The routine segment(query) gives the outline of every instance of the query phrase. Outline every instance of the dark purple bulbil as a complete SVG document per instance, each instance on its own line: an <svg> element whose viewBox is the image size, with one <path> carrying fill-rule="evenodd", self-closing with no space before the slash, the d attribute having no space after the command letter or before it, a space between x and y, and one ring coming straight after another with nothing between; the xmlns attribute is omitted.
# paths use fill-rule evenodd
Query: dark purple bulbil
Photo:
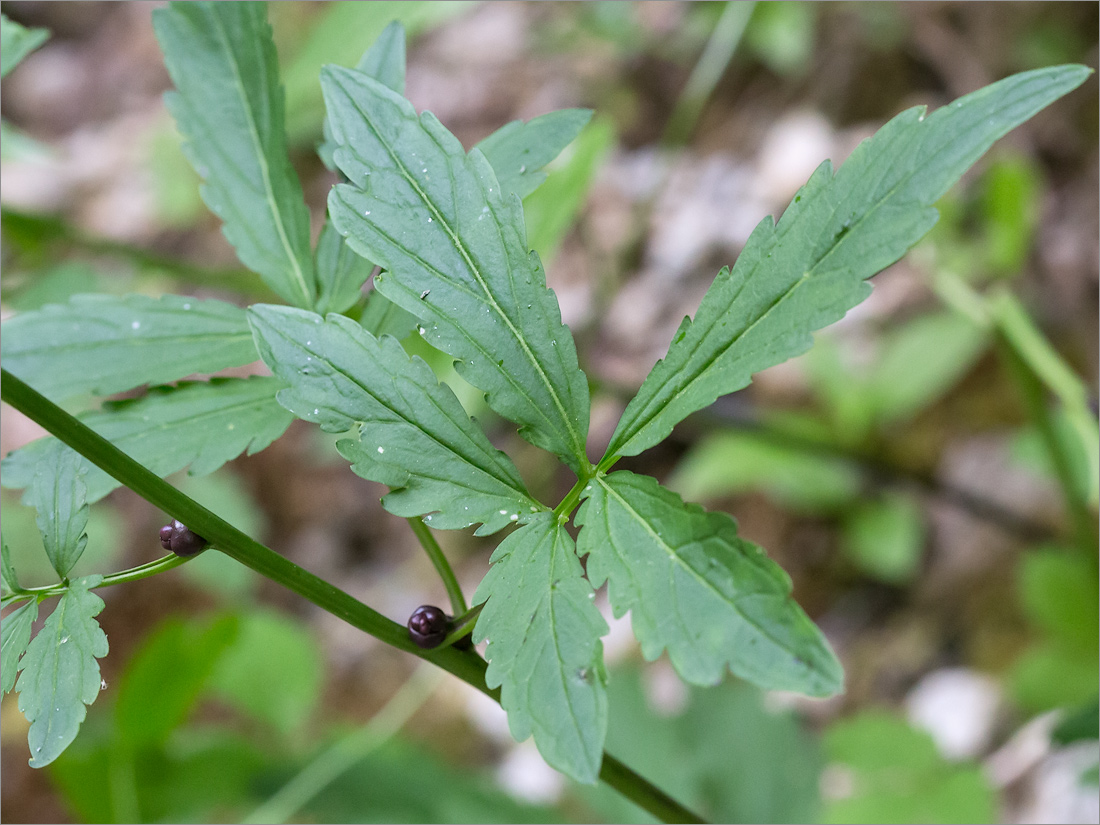
<svg viewBox="0 0 1100 825"><path fill-rule="evenodd" d="M410 617L407 624L411 638L416 645L424 649L430 649L438 646L442 643L450 628L450 619L440 608L429 605L422 605L415 610Z"/></svg>
<svg viewBox="0 0 1100 825"><path fill-rule="evenodd" d="M197 535L176 519L160 529L160 540L163 548L183 557L194 555L206 548L208 544L206 540Z"/></svg>

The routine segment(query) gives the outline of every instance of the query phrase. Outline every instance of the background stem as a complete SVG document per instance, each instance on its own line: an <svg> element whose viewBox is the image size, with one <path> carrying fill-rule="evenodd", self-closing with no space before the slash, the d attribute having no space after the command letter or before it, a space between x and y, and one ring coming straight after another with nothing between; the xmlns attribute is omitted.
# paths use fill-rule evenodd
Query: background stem
<svg viewBox="0 0 1100 825"><path fill-rule="evenodd" d="M457 618L466 613L468 608L459 583L452 568L430 530L418 517L407 518L407 521L434 565L442 580L447 591L451 603L453 616Z"/></svg>

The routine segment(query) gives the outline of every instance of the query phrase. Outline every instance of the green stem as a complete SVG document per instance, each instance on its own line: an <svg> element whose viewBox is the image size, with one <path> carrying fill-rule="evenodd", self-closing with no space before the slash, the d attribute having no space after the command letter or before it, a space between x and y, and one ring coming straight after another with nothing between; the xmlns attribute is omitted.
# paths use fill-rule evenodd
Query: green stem
<svg viewBox="0 0 1100 825"><path fill-rule="evenodd" d="M395 735L408 720L430 697L439 684L439 672L422 665L372 718L368 724L347 735L322 752L273 795L242 820L245 825L268 822L272 825L289 821L312 799L334 781Z"/></svg>
<svg viewBox="0 0 1100 825"><path fill-rule="evenodd" d="M999 327L996 331L997 348L1017 386L1026 408L1043 441L1057 477L1070 518L1076 546L1095 564L1099 537L1095 520L1090 511L1088 502L1075 478L1070 451L1060 433L1048 403L1047 393L1040 376L1034 372Z"/></svg>
<svg viewBox="0 0 1100 825"><path fill-rule="evenodd" d="M108 586L137 581L182 565L196 556L184 557L169 554L154 561L138 566L104 576L100 583L90 589L96 589ZM61 582L57 584L39 587L22 588L13 594L18 598L26 598L35 597L40 601L50 597L63 595L69 588L68 584Z"/></svg>
<svg viewBox="0 0 1100 825"><path fill-rule="evenodd" d="M405 627L394 622L325 581L294 564L250 538L158 477L99 435L6 370L0 369L0 399L24 414L146 500L209 541L214 548L298 594L337 617L392 646L432 663L500 702L500 689L490 689L485 682L486 663L474 649L460 650L452 645L423 651L412 642ZM622 795L666 822L703 822L695 814L605 752L601 778Z"/></svg>
<svg viewBox="0 0 1100 825"><path fill-rule="evenodd" d="M578 480L567 494L562 500L554 509L554 515L560 520L567 519L577 505L582 493L596 474L595 468L593 468L591 474Z"/></svg>
<svg viewBox="0 0 1100 825"><path fill-rule="evenodd" d="M448 593L452 608L452 614L457 617L467 612L468 608L459 583L452 568L430 530L420 519L415 517L406 519L424 549L428 555L440 576Z"/></svg>
<svg viewBox="0 0 1100 825"><path fill-rule="evenodd" d="M740 1L727 3L669 118L661 144L667 148L678 146L687 141L693 131L705 105L736 52L753 11L755 3Z"/></svg>

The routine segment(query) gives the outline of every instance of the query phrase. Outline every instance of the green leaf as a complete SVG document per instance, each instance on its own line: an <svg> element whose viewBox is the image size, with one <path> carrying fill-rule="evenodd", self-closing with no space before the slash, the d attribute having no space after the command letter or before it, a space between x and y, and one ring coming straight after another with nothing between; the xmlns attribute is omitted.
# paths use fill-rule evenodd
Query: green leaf
<svg viewBox="0 0 1100 825"><path fill-rule="evenodd" d="M464 2L415 2L411 0L377 0L369 3L336 3L319 10L314 17L316 21L286 67L284 74L287 97L287 127L292 143L315 136L324 114L324 107L318 76L326 64L350 66L361 60L364 53L393 21L400 22L410 37L439 25L474 5Z"/></svg>
<svg viewBox="0 0 1100 825"><path fill-rule="evenodd" d="M247 379L215 378L208 382L187 382L174 387L154 387L145 397L107 403L102 410L79 415L80 420L162 478L190 465L190 475L206 475L247 450L249 456L265 448L284 432L293 418L276 403L275 394L286 384L274 377L252 377ZM2 485L14 489L29 488L22 501L37 508L41 502L31 485L38 467L52 455L55 438L40 439L6 456L0 464ZM92 504L120 485L114 478L82 457L88 502Z"/></svg>
<svg viewBox="0 0 1100 825"><path fill-rule="evenodd" d="M0 540L0 571L2 571L2 577L0 577L0 582L2 582L2 591L4 596L11 594L20 592L22 589L18 582L16 574L10 558L11 553L7 545Z"/></svg>
<svg viewBox="0 0 1100 825"><path fill-rule="evenodd" d="M925 531L921 510L912 499L902 495L888 494L876 500L861 502L845 515L842 528L842 549L862 570L882 581L895 584L903 584L912 580L918 569L925 537Z"/></svg>
<svg viewBox="0 0 1100 825"><path fill-rule="evenodd" d="M87 490L84 478L85 474L83 466L88 462L59 441L53 440L52 447L38 464L31 492L37 511L36 519L46 553L59 576L65 579L85 549L88 539L86 531L90 510L86 498Z"/></svg>
<svg viewBox="0 0 1100 825"><path fill-rule="evenodd" d="M767 689L794 690L813 696L830 696L842 690L843 670L820 631L791 598L791 580L759 547L739 537L735 520L723 513L709 513L699 506L687 503L649 477L619 472L595 478L584 492L586 499L575 520L583 526L577 543L580 556L588 554L587 573L595 588L609 581L608 595L616 617L631 611L633 629L647 660L655 660L667 647L672 664L688 683L703 685L718 683L727 663L734 674Z"/></svg>
<svg viewBox="0 0 1100 825"><path fill-rule="evenodd" d="M119 684L115 714L118 735L128 746L143 746L164 742L181 724L198 700L220 658L236 638L239 624L236 615L223 615L211 620L166 619L146 638L129 662Z"/></svg>
<svg viewBox="0 0 1100 825"><path fill-rule="evenodd" d="M21 672L15 689L20 694L19 707L30 723L28 741L32 757L29 764L36 769L49 764L71 743L86 715L86 706L94 701L102 687L98 659L108 654L108 640L94 618L104 607L103 601L89 589L102 581L102 576L94 575L73 581L39 632L30 643L20 663Z"/></svg>
<svg viewBox="0 0 1100 825"><path fill-rule="evenodd" d="M257 358L243 310L225 302L168 295L158 298L144 296L75 295L67 304L49 306L11 318L2 325L4 367L55 402L90 392L101 396L128 390L146 383L164 383L195 373L207 373L249 363Z"/></svg>
<svg viewBox="0 0 1100 825"><path fill-rule="evenodd" d="M839 778L834 792L826 785L826 822L839 823L877 822L887 823L934 822L941 823L979 823L996 821L996 795L979 766L968 763L954 764L947 762L938 754L930 735L912 729L903 721L880 711L870 711L832 724L823 739L833 775Z"/></svg>
<svg viewBox="0 0 1100 825"><path fill-rule="evenodd" d="M473 597L473 604L486 603L474 631L475 642L488 639L486 683L491 687L501 686L501 698L513 737L521 742L533 733L536 745L548 764L580 782L592 784L598 779L607 722L606 676L601 639L609 628L593 603L594 591L585 577L572 539L553 513L545 513L507 537L492 554L492 566Z"/></svg>
<svg viewBox="0 0 1100 825"><path fill-rule="evenodd" d="M811 332L835 321L870 294L869 278L898 259L931 229L938 216L932 204L1001 136L1083 82L1091 71L1084 66L1064 66L1018 74L972 93L924 118L923 106L904 111L858 147L835 175L828 160L819 166L776 225L766 217L750 237L733 270L723 269L705 296L693 322L684 319L664 360L657 364L627 408L611 440L604 464L615 456L634 455L664 439L679 421L723 395L748 385L753 374L810 348Z"/></svg>
<svg viewBox="0 0 1100 825"><path fill-rule="evenodd" d="M906 419L941 396L971 369L989 343L987 333L968 319L953 311L923 315L890 332L871 373L868 388L877 418L882 422Z"/></svg>
<svg viewBox="0 0 1100 825"><path fill-rule="evenodd" d="M459 529L480 522L479 534L489 534L540 509L531 499L509 457L492 447L482 431L471 421L448 387L440 384L429 367L419 359L410 359L395 338L376 339L352 320L333 314L324 319L314 313L272 305L255 305L248 312L261 355L270 368L291 386L278 394L279 403L299 417L334 433L359 427L359 438L338 441L338 450L353 463L355 473L394 488L382 501L387 510L404 518L426 514L425 523L441 529Z"/></svg>
<svg viewBox="0 0 1100 825"><path fill-rule="evenodd" d="M1063 550L1054 548L1027 553L1017 571L1019 597L1027 617L1048 636L1061 642L1069 649L1094 657L1100 644L1100 632L1096 620L1100 610L1096 569L1090 560Z"/></svg>
<svg viewBox="0 0 1100 825"><path fill-rule="evenodd" d="M310 248L309 216L300 182L289 161L284 120L284 94L279 82L276 52L264 4L187 2L153 11L154 30L165 56L165 64L179 92L166 94L166 103L186 141L183 149L204 181L203 197L210 209L224 221L223 232L247 267L258 273L273 290L290 303L312 308L317 290Z"/></svg>
<svg viewBox="0 0 1100 825"><path fill-rule="evenodd" d="M10 19L6 15L0 14L0 77L4 77L32 51L40 46L49 36L49 31L41 28L33 28L29 29Z"/></svg>
<svg viewBox="0 0 1100 825"><path fill-rule="evenodd" d="M526 122L518 120L507 123L477 144L476 148L480 150L493 168L503 192L515 193L522 199L535 190L548 177L541 169L559 155L566 146L573 141L591 118L593 111L585 109L567 109L550 112Z"/></svg>
<svg viewBox="0 0 1100 825"><path fill-rule="evenodd" d="M298 732L317 705L321 690L324 664L317 639L300 621L274 611L258 609L240 615L238 633L232 644L217 661L207 687L212 693L235 708L287 735Z"/></svg>
<svg viewBox="0 0 1100 825"><path fill-rule="evenodd" d="M426 341L463 361L457 368L461 376L486 393L490 408L519 424L522 437L558 455L578 474L588 465L585 450L589 409L588 384L578 365L576 349L536 255L528 253L520 200L503 194L490 165L477 149L466 156L457 140L428 112L418 119L410 102L363 74L328 66L321 77L338 149L335 160L353 184L336 186L329 196L330 215L353 249L388 270L374 280L376 289L424 322Z"/></svg>
<svg viewBox="0 0 1100 825"><path fill-rule="evenodd" d="M393 20L382 32L356 65L356 70L372 77L398 94L403 96L405 89L406 55L406 42L405 29L399 21ZM335 172L336 166L333 157L337 145L332 135L332 128L329 120L326 116L322 125L324 139L318 149L318 153L325 166Z"/></svg>
<svg viewBox="0 0 1100 825"><path fill-rule="evenodd" d="M316 266L319 294L316 304L317 311L322 314L333 312L339 313L349 309L362 297L362 289L375 265L350 249L331 221L326 221L319 237L316 252Z"/></svg>
<svg viewBox="0 0 1100 825"><path fill-rule="evenodd" d="M401 340L409 336L416 326L416 318L377 291L371 291L367 303L359 319L360 324L377 338L389 335Z"/></svg>
<svg viewBox="0 0 1100 825"><path fill-rule="evenodd" d="M5 696L15 685L19 661L28 647L32 630L32 626L38 615L38 600L32 599L3 617L0 627L0 673L2 677L2 691Z"/></svg>
<svg viewBox="0 0 1100 825"><path fill-rule="evenodd" d="M586 128L549 173L546 182L524 200L524 211L528 234L528 243L539 255L542 260L551 260L557 253L563 239L574 224L605 156L615 146L616 134L611 121L600 118Z"/></svg>
<svg viewBox="0 0 1100 825"><path fill-rule="evenodd" d="M753 491L762 491L793 511L813 513L831 513L850 504L861 492L861 474L850 462L765 434L736 430L713 432L700 439L683 457L669 482L669 488L689 500L706 500Z"/></svg>

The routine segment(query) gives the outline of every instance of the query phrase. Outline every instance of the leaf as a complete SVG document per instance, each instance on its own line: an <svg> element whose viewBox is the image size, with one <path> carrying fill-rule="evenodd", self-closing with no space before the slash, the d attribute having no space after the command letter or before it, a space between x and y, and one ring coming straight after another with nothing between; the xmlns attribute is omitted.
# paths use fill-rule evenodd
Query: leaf
<svg viewBox="0 0 1100 825"><path fill-rule="evenodd" d="M49 31L42 28L27 28L16 22L9 19L6 15L0 14L0 77L6 76L13 69L32 51L39 47L49 36Z"/></svg>
<svg viewBox="0 0 1100 825"><path fill-rule="evenodd" d="M38 600L32 599L5 616L0 623L0 671L2 675L2 692L4 696L11 691L15 683L18 669L18 662L26 650L29 643L33 625L38 615Z"/></svg>
<svg viewBox="0 0 1100 825"><path fill-rule="evenodd" d="M616 133L610 121L600 118L585 129L569 149L567 158L549 173L547 180L533 193L524 199L524 212L529 244L539 255L542 260L550 260L554 258L565 236L574 225L604 159L616 142Z"/></svg>
<svg viewBox="0 0 1100 825"><path fill-rule="evenodd" d="M247 379L215 378L208 382L191 382L172 387L155 387L143 398L107 403L102 410L82 414L81 421L162 478L190 465L190 475L206 475L247 450L249 456L265 448L284 432L293 418L275 400L276 391L286 385L274 377L252 377ZM0 479L6 488L29 488L22 502L37 508L41 502L31 486L38 468L52 453L55 438L41 438L10 454L0 462ZM92 504L120 485L114 478L82 457L88 502Z"/></svg>
<svg viewBox="0 0 1100 825"><path fill-rule="evenodd" d="M240 629L231 646L218 659L210 677L208 689L226 703L253 718L267 723L286 736L300 731L319 701L325 669L320 647L314 634L297 619L275 611L256 608L239 616Z"/></svg>
<svg viewBox="0 0 1100 825"><path fill-rule="evenodd" d="M545 181L548 175L540 170L557 157L566 146L573 141L591 118L593 111L585 109L567 109L550 112L526 122L518 120L507 123L477 144L476 148L480 150L493 168L502 191L514 193L523 199Z"/></svg>
<svg viewBox="0 0 1100 825"><path fill-rule="evenodd" d="M584 576L572 539L553 513L544 513L503 540L490 559L492 566L473 597L473 604L486 603L474 631L475 642L490 639L486 653L490 663L485 677L489 687L501 686L501 704L507 712L510 730L518 742L533 734L539 751L550 766L583 783L594 784L598 778L607 723L606 675L600 638L610 630L592 601L595 592Z"/></svg>
<svg viewBox="0 0 1100 825"><path fill-rule="evenodd" d="M344 312L353 306L362 296L362 289L374 268L374 264L350 249L331 221L326 221L321 231L316 250L316 268L319 292L316 306L318 313Z"/></svg>
<svg viewBox="0 0 1100 825"><path fill-rule="evenodd" d="M359 438L339 441L337 446L359 475L394 488L382 501L389 512L405 517L427 514L425 523L443 529L457 529L481 522L480 534L492 533L541 509L530 498L512 461L490 444L482 431L471 421L448 387L439 384L432 370L420 359L410 359L394 338L376 339L352 320L333 314L325 320L313 313L272 305L255 305L248 312L261 355L270 368L291 386L278 394L279 403L300 418L320 425L327 432L343 432L358 425Z"/></svg>
<svg viewBox="0 0 1100 825"><path fill-rule="evenodd" d="M609 581L609 599L617 617L631 611L632 625L647 660L655 660L666 647L673 665L688 683L703 685L718 683L727 663L734 674L766 689L793 690L813 696L830 696L842 690L842 669L821 633L790 596L791 580L758 546L738 537L735 521L724 513L708 513L699 505L688 504L647 476L619 472L595 478L585 491L586 500L575 518L583 527L578 540L578 555L588 555L587 572L594 588Z"/></svg>
<svg viewBox="0 0 1100 825"><path fill-rule="evenodd" d="M383 335L390 335L400 340L409 336L417 325L415 316L395 304L377 291L371 291L366 305L360 316L360 324L378 339Z"/></svg>
<svg viewBox="0 0 1100 825"><path fill-rule="evenodd" d="M458 374L486 393L490 408L519 424L522 437L558 455L578 474L588 465L585 452L589 407L588 384L578 365L576 349L536 255L528 253L519 198L504 197L489 164L478 150L465 155L459 142L428 112L418 119L409 101L360 73L329 66L322 72L322 82L335 137L340 146L335 160L354 185L339 185L329 194L330 215L353 249L388 270L374 280L376 290L423 321L426 341L461 360Z"/></svg>
<svg viewBox="0 0 1100 825"><path fill-rule="evenodd" d="M158 299L145 296L80 295L61 305L50 305L36 311L18 315L2 324L2 342L5 368L56 402L89 392L102 396L128 390L146 383L164 383L195 373L207 373L252 362L257 358L243 310L225 302L166 295Z"/></svg>
<svg viewBox="0 0 1100 825"><path fill-rule="evenodd" d="M178 729L201 696L219 660L231 646L238 634L238 618L230 613L207 619L168 618L160 623L143 641L128 663L119 684L115 709L115 727L119 738L130 747L147 746L165 742L173 731Z"/></svg>
<svg viewBox="0 0 1100 825"><path fill-rule="evenodd" d="M342 312L350 307L361 297L360 290L373 270L374 264L350 249L330 219L326 218L317 247L316 264L320 294L315 310L319 313ZM358 63L356 69L376 79L399 94L403 94L405 82L405 31L399 21L392 21L382 32ZM323 122L324 139L317 152L328 169L336 171L333 155L337 146L332 136L331 124L326 116Z"/></svg>
<svg viewBox="0 0 1100 825"><path fill-rule="evenodd" d="M733 270L722 269L704 298L693 322L684 319L663 361L658 362L623 415L609 445L604 465L615 456L634 455L664 439L679 421L723 395L748 385L753 374L810 348L812 331L835 321L870 294L865 280L895 261L930 230L938 215L932 205L1001 136L1083 82L1091 71L1084 66L1063 66L1018 74L966 96L924 118L924 107L914 107L897 116L857 148L836 174L826 160L795 197L777 226L766 217L751 235Z"/></svg>
<svg viewBox="0 0 1100 825"><path fill-rule="evenodd" d="M312 308L317 290L310 248L309 215L299 180L289 161L284 120L284 94L279 82L276 51L263 3L178 3L153 11L154 30L165 56L165 63L178 92L166 94L165 101L185 139L184 151L205 183L201 193L209 208L224 221L223 232L243 262L289 303Z"/></svg>
<svg viewBox="0 0 1100 825"><path fill-rule="evenodd" d="M996 795L979 766L969 762L949 763L938 754L931 737L882 711L865 711L859 715L833 723L824 735L824 746L831 764L825 776L833 775L841 781L833 783L839 794L827 794L824 821L835 823L870 822L905 822L978 823L996 821Z"/></svg>
<svg viewBox="0 0 1100 825"><path fill-rule="evenodd" d="M356 66L356 70L372 77L398 94L403 96L405 89L406 55L406 38L404 26L397 19L390 22L358 62ZM332 134L332 128L327 116L323 121L322 129L324 139L318 149L318 154L326 167L333 171L337 171L333 155L337 146Z"/></svg>
<svg viewBox="0 0 1100 825"><path fill-rule="evenodd" d="M0 565L2 588L3 595L7 596L10 594L19 593L22 589L18 582L14 568L11 563L10 556L10 551L5 543L0 540Z"/></svg>
<svg viewBox="0 0 1100 825"><path fill-rule="evenodd" d="M86 532L89 514L83 467L88 462L59 441L53 440L52 447L38 464L31 493L37 509L36 519L48 558L61 579L65 579L85 549L88 539Z"/></svg>
<svg viewBox="0 0 1100 825"><path fill-rule="evenodd" d="M73 581L39 632L30 643L20 663L21 672L15 689L20 694L19 707L30 723L28 741L32 755L29 765L38 769L52 762L74 739L86 714L86 706L94 701L102 687L98 659L108 654L108 640L94 618L104 607L103 601L89 589L103 580L97 574Z"/></svg>

